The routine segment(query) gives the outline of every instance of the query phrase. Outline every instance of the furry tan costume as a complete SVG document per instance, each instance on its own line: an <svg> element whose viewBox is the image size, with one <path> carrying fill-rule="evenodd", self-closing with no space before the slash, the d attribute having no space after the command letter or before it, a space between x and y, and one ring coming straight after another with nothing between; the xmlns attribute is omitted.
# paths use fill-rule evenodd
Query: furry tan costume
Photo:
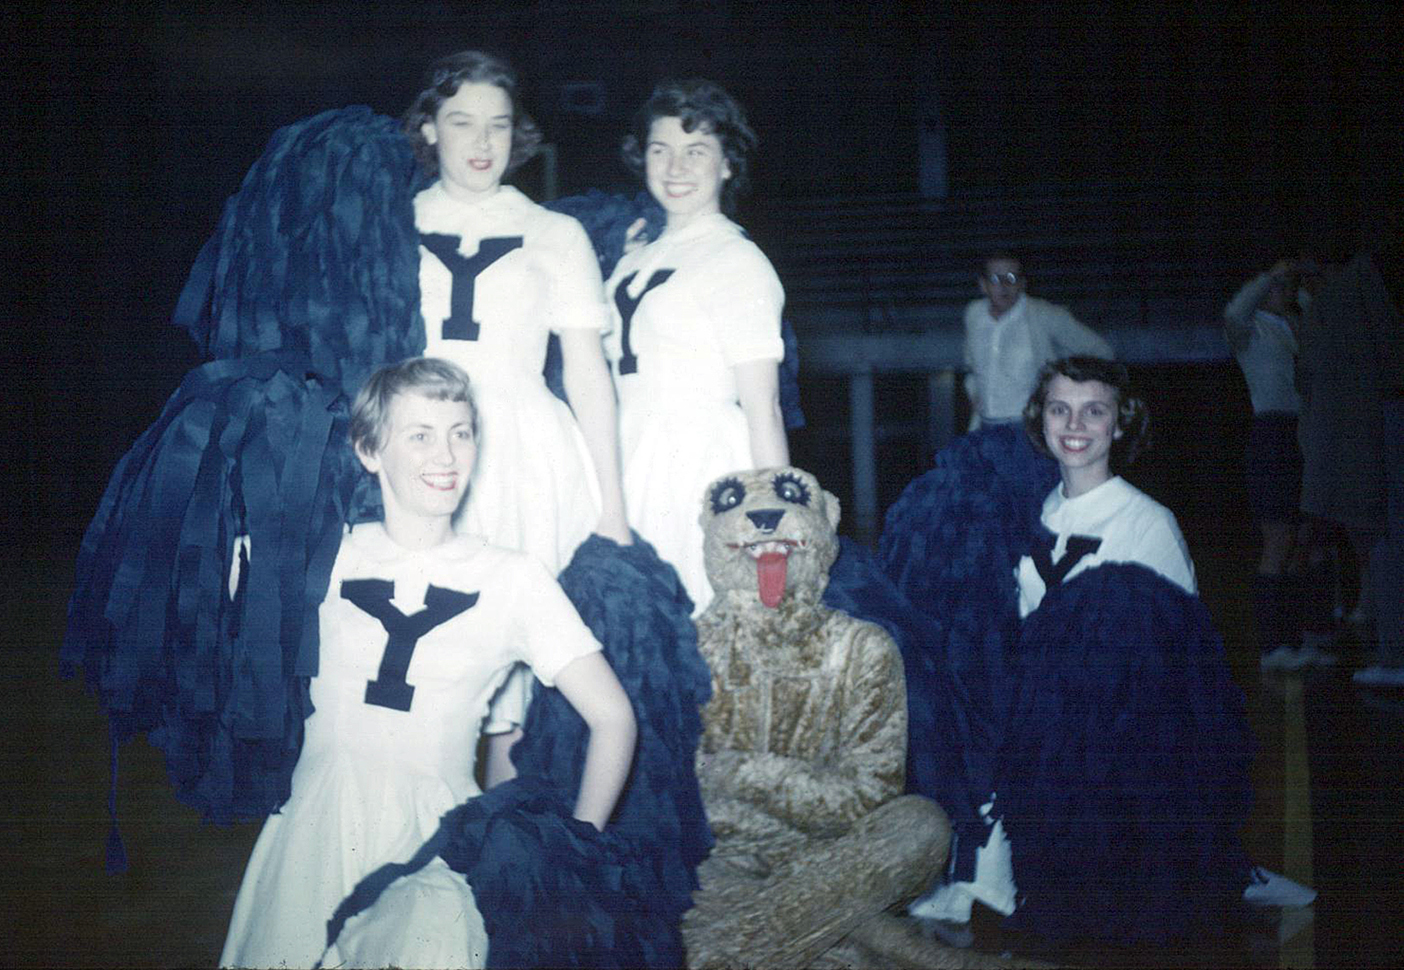
<svg viewBox="0 0 1404 970"><path fill-rule="evenodd" d="M705 560L716 597L697 621L702 654L711 666L714 696L704 712L704 733L698 756L698 775L717 845L698 873L702 884L682 929L692 966L807 966L874 916L925 888L943 867L949 838L948 820L935 804L917 796L902 796L907 730L904 679L899 651L883 629L823 606L820 601L837 548L838 501L804 470L784 468L733 474L712 484L704 497Z"/></svg>

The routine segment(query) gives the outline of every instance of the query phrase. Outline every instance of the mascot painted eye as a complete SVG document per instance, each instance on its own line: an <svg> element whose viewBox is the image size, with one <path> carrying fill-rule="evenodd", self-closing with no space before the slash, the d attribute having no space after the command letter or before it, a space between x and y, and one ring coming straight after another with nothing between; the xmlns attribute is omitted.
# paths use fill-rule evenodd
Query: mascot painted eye
<svg viewBox="0 0 1404 970"><path fill-rule="evenodd" d="M803 481L796 476L788 473L781 473L775 477L773 485L775 494L783 500L789 503L807 506L810 500L810 491Z"/></svg>
<svg viewBox="0 0 1404 970"><path fill-rule="evenodd" d="M710 490L710 504L713 514L720 514L736 507L745 499L746 493L745 487L737 478L729 477L716 482Z"/></svg>

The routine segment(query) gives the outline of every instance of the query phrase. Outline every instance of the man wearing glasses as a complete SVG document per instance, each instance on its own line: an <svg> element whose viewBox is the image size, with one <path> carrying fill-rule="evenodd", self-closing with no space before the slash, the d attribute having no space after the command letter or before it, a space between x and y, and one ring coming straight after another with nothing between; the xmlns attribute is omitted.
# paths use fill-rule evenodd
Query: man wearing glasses
<svg viewBox="0 0 1404 970"><path fill-rule="evenodd" d="M964 314L965 332L964 355L967 372L965 387L972 404L972 427L1019 422L1040 368L1047 362L1067 356L1082 355L1112 359L1113 353L1106 340L1076 320L1066 308L1025 294L1026 280L1019 258L1006 252L995 252L984 259L977 280L984 298L969 303Z"/></svg>

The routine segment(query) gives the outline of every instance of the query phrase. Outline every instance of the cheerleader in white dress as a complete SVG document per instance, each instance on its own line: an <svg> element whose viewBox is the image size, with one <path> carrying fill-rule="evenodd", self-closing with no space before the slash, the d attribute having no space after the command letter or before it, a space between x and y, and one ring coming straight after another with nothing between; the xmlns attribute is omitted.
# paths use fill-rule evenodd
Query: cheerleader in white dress
<svg viewBox="0 0 1404 970"><path fill-rule="evenodd" d="M768 259L724 213L746 183L746 155L757 143L740 106L716 83L694 80L661 84L641 109L624 144L624 159L645 177L649 191L666 212L666 225L659 239L622 257L606 286L614 321L605 343L618 394L624 495L629 522L676 568L699 613L713 596L702 562L702 538L697 509L706 485L728 471L788 464L788 448L778 395L783 289Z"/></svg>
<svg viewBox="0 0 1404 970"><path fill-rule="evenodd" d="M541 133L518 104L516 76L506 63L473 50L444 59L429 68L426 87L406 113L404 123L422 164L439 179L414 198L415 225L420 234L420 286L427 354L454 361L472 374L484 428L476 471L456 527L501 546L531 553L556 576L591 531L626 545L631 541L620 490L616 405L599 339L608 322L598 263L585 231L575 219L543 208L500 180L534 153ZM519 672L494 708L489 734L505 733L521 722L529 695L530 680ZM550 333L560 336L567 405L552 394L542 373ZM490 747L489 781L511 776L507 754L514 732Z"/></svg>
<svg viewBox="0 0 1404 970"><path fill-rule="evenodd" d="M976 852L974 879L946 882L910 907L951 941L968 943L972 902L980 902L1040 935L1158 943L1197 930L1207 937L1222 933L1238 896L1251 902L1305 904L1315 895L1310 889L1248 863L1236 834L1251 795L1246 774L1252 745L1217 634L1197 598L1194 566L1175 517L1169 510L1111 471L1132 462L1149 437L1145 405L1130 393L1125 367L1100 358L1072 357L1046 365L1024 413L1024 427L1038 449L1057 461L1061 480L1041 505L1042 534L1016 566L1022 634L1014 649L1012 713L999 746L996 786L982 810L988 836ZM1072 831L1085 839L1087 847L1047 833ZM1146 636L1149 617L1163 625Z"/></svg>
<svg viewBox="0 0 1404 970"><path fill-rule="evenodd" d="M594 640L551 575L534 558L452 530L452 520L472 472L478 435L466 374L442 360L414 359L376 373L358 397L351 421L355 451L381 484L386 520L357 526L343 540L321 610L320 672L311 680L312 713L286 805L265 822L241 885L220 964L227 966L311 966L325 956L328 919L364 876L386 863L407 861L434 834L443 813L479 793L473 775L476 740L490 700L515 662L526 662L544 683L556 685L592 730L575 815L602 828L627 774L635 735L631 707ZM470 886L439 858L387 894L382 905L352 920L325 959L327 965L484 966L488 941Z"/></svg>

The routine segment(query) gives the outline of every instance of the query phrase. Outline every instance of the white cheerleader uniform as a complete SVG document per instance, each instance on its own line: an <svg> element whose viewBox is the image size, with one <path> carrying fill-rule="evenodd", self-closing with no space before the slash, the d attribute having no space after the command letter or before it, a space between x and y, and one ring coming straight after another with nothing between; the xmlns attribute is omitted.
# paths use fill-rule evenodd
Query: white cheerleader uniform
<svg viewBox="0 0 1404 970"><path fill-rule="evenodd" d="M443 813L480 793L474 780L475 748L488 705L514 663L525 661L547 685L571 662L600 648L557 584L534 558L463 535L428 550L414 551L395 545L379 522L356 527L344 537L320 613L320 669L309 685L315 711L305 722L305 738L286 805L265 821L241 883L220 965L310 967L324 956L328 920L363 877L386 863L407 861L436 831ZM439 858L414 881L419 891L386 952L383 932L370 959L402 966L484 966L487 940L469 885ZM366 929L352 919L342 938Z"/></svg>
<svg viewBox="0 0 1404 970"><path fill-rule="evenodd" d="M749 429L739 403L733 367L744 362L782 359L781 315L784 291L770 262L738 226L719 213L702 217L621 258L605 289L613 309L613 325L604 342L619 397L623 489L629 522L678 572L694 604L694 616L713 598L702 559L703 534L698 523L705 487L721 474L752 467Z"/></svg>
<svg viewBox="0 0 1404 970"><path fill-rule="evenodd" d="M608 322L597 258L579 221L535 204L513 187L503 186L485 200L469 203L456 200L437 182L414 198L415 224L421 235L420 290L426 333L426 355L447 358L465 369L471 378L480 426L477 456L469 493L454 523L460 531L485 537L490 543L531 553L556 576L598 524L601 502L596 469L571 409L551 392L542 375L549 334L573 328L601 332ZM531 696L531 678L520 668L495 704L486 731L501 734L522 722Z"/></svg>
<svg viewBox="0 0 1404 970"><path fill-rule="evenodd" d="M1040 522L1056 536L1049 562L1064 583L1085 570L1107 563L1141 563L1193 595L1196 591L1194 568L1187 546L1172 512L1118 476L1075 498L1066 498L1060 482L1044 501ZM992 822L986 841L976 851L974 880L942 884L911 907L920 916L958 923L969 921L972 903L977 900L1005 916L1013 913L1017 900L1010 845L1000 818ZM1020 618L1027 617L1041 602L1048 588L1032 556L1024 555L1017 566ZM988 824L998 795L991 792L991 801L980 808Z"/></svg>
<svg viewBox="0 0 1404 970"><path fill-rule="evenodd" d="M1051 553L1051 563L1062 572L1063 583L1083 571L1104 563L1141 563L1193 595L1197 590L1194 569L1188 548L1173 513L1119 476L1114 477L1076 498L1066 498L1060 483L1045 500L1040 522L1057 537ZM1017 573L1020 592L1020 617L1025 617L1039 606L1047 587L1031 555L1021 558ZM1080 536L1098 540L1096 549L1088 552L1073 551L1077 561L1065 560L1071 536Z"/></svg>
<svg viewBox="0 0 1404 970"><path fill-rule="evenodd" d="M415 223L421 234L420 289L427 339L425 355L445 358L466 369L472 381L482 430L469 494L456 524L462 532L484 536L490 543L532 553L556 575L599 522L600 500L596 470L570 408L551 393L542 375L549 333L572 329L602 331L607 323L597 259L582 226L573 218L542 208L508 185L479 203L460 203L436 183L414 197ZM446 265L442 248L450 249Z"/></svg>

